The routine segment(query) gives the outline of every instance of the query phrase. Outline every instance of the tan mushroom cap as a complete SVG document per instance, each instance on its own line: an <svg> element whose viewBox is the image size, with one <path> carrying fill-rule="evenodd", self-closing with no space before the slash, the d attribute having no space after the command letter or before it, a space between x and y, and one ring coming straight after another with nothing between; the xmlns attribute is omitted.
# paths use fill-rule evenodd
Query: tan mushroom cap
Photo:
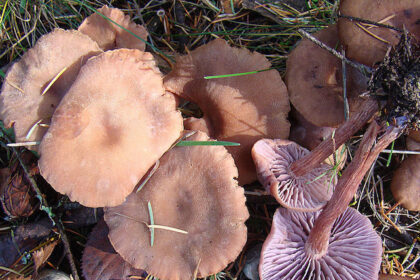
<svg viewBox="0 0 420 280"><path fill-rule="evenodd" d="M122 205L105 209L105 220L110 230L109 238L115 249L125 260L137 268L141 268L158 278L166 280L192 279L196 270L198 277L204 277L219 272L239 255L247 239L247 230L244 224L249 215L246 207L244 192L235 179L237 171L232 157L223 146L190 146L188 147L176 147L167 152L160 160L160 166L142 190L138 193L133 192ZM153 210L154 224L172 227L189 232L185 234L159 229L154 229L154 244L151 248L151 237L149 229L143 222L150 223L148 208L149 201ZM187 140L198 141L206 141L209 137L200 131Z"/></svg>
<svg viewBox="0 0 420 280"><path fill-rule="evenodd" d="M342 67L341 60L337 58L328 52L307 39L303 39L293 51L289 55L287 62L285 81L289 92L290 101L299 113L307 120L317 126L324 127L338 127L344 120L344 110L342 72ZM347 93L350 110L350 114L357 110L363 100L357 96L365 91L367 86L365 77L354 68L347 66ZM332 25L312 35L330 47L334 48L339 44L337 36L337 29L336 25Z"/></svg>
<svg viewBox="0 0 420 280"><path fill-rule="evenodd" d="M400 202L403 207L411 211L420 211L420 155L412 155L405 159L399 168L395 172L392 181L391 186L391 190L396 201Z"/></svg>
<svg viewBox="0 0 420 280"><path fill-rule="evenodd" d="M256 178L255 167L252 161L251 154L252 145L258 140L265 137L270 138L288 138L290 125L287 119L287 115L290 109L286 88L277 70L266 71L250 75L205 80L205 76L239 73L266 69L271 67L269 61L262 55L256 52L230 47L225 41L217 39L192 51L189 55L178 58L174 68L164 79L165 86L167 90L199 105L203 113L204 122L209 126L210 137L220 140L238 142L242 145L238 147L228 147L228 151L232 154L239 171L239 185L253 182Z"/></svg>
<svg viewBox="0 0 420 280"><path fill-rule="evenodd" d="M346 55L350 58L372 67L376 62L382 61L389 46L398 44L400 37L400 33L391 29L382 27L369 27L363 24L343 18L339 18L338 24L339 36L342 43L346 49ZM360 18L393 26L402 29L404 27L420 40L420 25L418 21L420 17L420 2L417 0L383 0L379 1L367 0L342 0L340 3L340 13L346 15ZM356 24L363 25L361 27Z"/></svg>
<svg viewBox="0 0 420 280"><path fill-rule="evenodd" d="M93 40L97 42L98 44L104 51L119 48L140 49L138 50L145 51L145 43L128 32L107 19L96 13L94 13L85 19L79 27L78 30L87 35ZM136 24L132 22L129 16L125 16L123 12L116 8L110 8L106 5L97 10L99 12L138 36L144 40L147 40L148 33L145 28L141 25Z"/></svg>
<svg viewBox="0 0 420 280"><path fill-rule="evenodd" d="M122 49L114 51L109 51L89 60L82 68L78 77L62 101L54 114L50 128L42 141L39 149L41 157L39 163L41 174L58 192L68 195L70 199L90 207L114 206L121 203L151 166L171 145L180 135L183 129L181 114L175 110L175 102L173 96L165 93L160 72L156 67L151 54L135 50Z"/></svg>
<svg viewBox="0 0 420 280"><path fill-rule="evenodd" d="M13 123L17 142L34 141L40 141L47 129L36 125L38 121L48 124L58 104L76 77L81 67L87 59L102 52L96 43L87 36L75 30L54 29L56 30L43 36L38 40L34 47L27 51L22 58L9 69L2 87L0 98L0 117L9 128ZM67 68L52 85L44 95L41 95L54 78L66 67ZM33 126L32 133L29 133Z"/></svg>

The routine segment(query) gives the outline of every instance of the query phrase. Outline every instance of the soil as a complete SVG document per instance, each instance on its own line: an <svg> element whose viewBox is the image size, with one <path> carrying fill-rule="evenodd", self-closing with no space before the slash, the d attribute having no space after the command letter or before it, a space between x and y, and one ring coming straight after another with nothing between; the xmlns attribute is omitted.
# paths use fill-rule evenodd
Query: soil
<svg viewBox="0 0 420 280"><path fill-rule="evenodd" d="M415 43L407 34L403 34L399 43L395 48L390 49L384 59L373 73L368 88L372 94L387 101L383 116L391 124L401 126L407 126L407 128L417 130L420 126L420 46Z"/></svg>

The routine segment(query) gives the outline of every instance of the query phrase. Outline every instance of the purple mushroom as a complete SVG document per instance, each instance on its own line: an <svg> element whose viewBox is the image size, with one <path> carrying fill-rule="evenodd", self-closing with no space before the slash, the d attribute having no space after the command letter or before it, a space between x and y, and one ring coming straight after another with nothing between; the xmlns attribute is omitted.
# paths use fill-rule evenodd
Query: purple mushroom
<svg viewBox="0 0 420 280"><path fill-rule="evenodd" d="M291 213L285 210L277 211L272 232L266 242L260 263L260 270L262 279L377 279L381 255L381 247L379 239L367 221L355 214L349 215L352 210L348 210L347 205L351 200L364 176L380 152L393 141L397 138L402 129L392 126L385 127L385 131L375 144L376 139L382 127L373 121L366 132L352 161L343 173L337 184L332 197L319 215L315 213L311 214ZM362 267L363 277L354 276L360 269L356 267ZM287 262L281 261L284 255ZM275 234L277 241L272 241ZM359 260L363 260L363 264L359 264ZM280 224L280 229L274 229Z"/></svg>
<svg viewBox="0 0 420 280"><path fill-rule="evenodd" d="M337 180L335 174L331 174L331 166L323 163L303 176L295 176L290 170L290 164L310 153L308 150L291 141L278 139L274 140L266 139L262 139L255 143L252 150L252 156L256 166L258 179L265 187L267 191L271 193L282 206L298 211L316 211L322 208L331 197Z"/></svg>

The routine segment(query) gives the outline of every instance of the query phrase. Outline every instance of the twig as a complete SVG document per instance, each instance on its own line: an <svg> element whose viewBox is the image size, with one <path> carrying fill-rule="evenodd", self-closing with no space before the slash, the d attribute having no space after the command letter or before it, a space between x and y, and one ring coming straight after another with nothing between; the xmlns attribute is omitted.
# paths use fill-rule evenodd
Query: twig
<svg viewBox="0 0 420 280"><path fill-rule="evenodd" d="M346 68L346 64L344 60L342 60L342 74L343 92L344 111L344 117L346 121L349 119L349 105L347 95L347 79ZM342 52L342 56L345 57L345 51L343 48Z"/></svg>
<svg viewBox="0 0 420 280"><path fill-rule="evenodd" d="M403 32L403 30L399 28L389 25L381 23L356 17L339 14L338 17L349 19L351 21L355 21L367 24L376 25L374 26L382 27L394 30L399 32Z"/></svg>
<svg viewBox="0 0 420 280"><path fill-rule="evenodd" d="M367 76L370 76L371 70L370 68L366 66L352 61L348 59L338 52L332 48L328 46L307 32L302 29L298 29L298 33L300 34L320 47L328 51L332 54L346 63L357 69L363 74Z"/></svg>

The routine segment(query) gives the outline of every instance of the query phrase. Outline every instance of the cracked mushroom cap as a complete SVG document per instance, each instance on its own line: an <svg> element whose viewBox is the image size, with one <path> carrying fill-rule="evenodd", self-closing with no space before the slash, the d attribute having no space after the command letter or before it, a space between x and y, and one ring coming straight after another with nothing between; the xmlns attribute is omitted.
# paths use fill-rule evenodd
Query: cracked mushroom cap
<svg viewBox="0 0 420 280"><path fill-rule="evenodd" d="M290 125L287 119L287 115L290 109L286 88L277 70L266 71L250 75L212 79L204 79L205 76L220 75L246 72L267 69L271 67L269 61L261 54L243 49L230 47L225 41L217 39L192 51L189 55L178 58L174 68L165 78L164 83L167 90L197 104L204 114L203 118L211 137L219 140L236 142L240 143L241 147L227 147L228 151L232 154L239 171L239 185L253 182L256 178L255 169L250 152L254 143L261 138L288 138Z"/></svg>
<svg viewBox="0 0 420 280"><path fill-rule="evenodd" d="M344 18L339 18L338 22L339 38L346 50L346 56L368 66L372 66L377 62L382 61L390 45L396 45L399 41L401 34L397 31L383 27L371 26ZM392 0L383 0L379 1L365 0L341 0L339 9L341 14L360 18L396 27L400 29L405 28L418 39L420 39L420 24L418 24L420 17L420 2L417 0L402 0L398 1Z"/></svg>
<svg viewBox="0 0 420 280"><path fill-rule="evenodd" d="M399 168L395 172L391 184L391 190L395 199L406 209L412 211L420 211L420 155L411 155L404 160Z"/></svg>
<svg viewBox="0 0 420 280"><path fill-rule="evenodd" d="M75 30L57 29L41 37L34 46L24 54L22 58L11 67L7 73L0 96L0 117L8 128L13 125L17 142L40 141L47 129L38 125L39 122L48 124L58 104L74 81L81 67L89 58L102 52L96 43L87 36ZM48 87L56 77L60 77L48 88Z"/></svg>
<svg viewBox="0 0 420 280"><path fill-rule="evenodd" d="M110 230L109 237L116 251L128 262L137 268L141 268L158 278L167 280L192 279L197 270L197 277L204 277L219 272L239 255L247 239L247 230L244 224L249 215L245 203L244 192L235 179L237 172L233 159L223 146L190 146L188 147L175 147L166 153L160 160L160 166L140 192L130 194L122 205L105 209L105 220ZM186 231L188 234L159 229L154 229L154 243L151 247L151 237L149 229L144 223L150 223L148 201L153 209L154 224L166 226ZM198 141L210 140L204 133L198 132L187 140Z"/></svg>
<svg viewBox="0 0 420 280"><path fill-rule="evenodd" d="M307 120L317 126L324 127L336 127L344 122L344 107L343 94L342 67L341 60L336 57L307 39L303 39L289 55L287 61L286 74L285 79L291 102L298 112ZM354 68L347 66L347 92L350 114L357 110L363 100L358 96L367 88L367 81L365 77ZM336 25L332 25L327 28L320 31L314 34L315 37L330 47L335 48L339 43L337 37L337 29Z"/></svg>
<svg viewBox="0 0 420 280"><path fill-rule="evenodd" d="M143 51L145 50L145 43L128 32L107 19L96 13L94 13L85 19L78 28L79 31L89 36L90 38L98 43L99 47L105 51L120 48L137 49ZM114 21L144 40L147 40L148 33L145 28L141 25L136 24L132 22L129 16L125 16L123 12L116 8L110 8L106 5L96 11L100 13Z"/></svg>
<svg viewBox="0 0 420 280"><path fill-rule="evenodd" d="M108 228L104 220L102 218L93 229L86 244L83 252L82 263L83 276L84 276L86 280L108 280L119 279L126 280L133 279L129 276L144 276L145 272L142 270L134 268L129 264L119 255L115 251L108 239Z"/></svg>
<svg viewBox="0 0 420 280"><path fill-rule="evenodd" d="M267 280L290 279L319 279L372 280L377 279L381 262L382 248L381 239L372 228L371 222L364 216L352 208L348 208L334 223L332 230L327 253L322 258L314 259L307 256L305 250L305 243L316 219L320 212L305 213L292 211L284 208L278 208L274 215L271 231L264 244L261 254L259 270L261 279Z"/></svg>
<svg viewBox="0 0 420 280"><path fill-rule="evenodd" d="M308 173L299 177L290 172L289 168L292 163L309 153L308 150L291 141L278 139L273 140L269 139L262 139L255 144L252 150L252 156L256 166L258 178L261 183L276 199L282 206L297 211L316 211L322 208L331 197L337 180L335 174L333 175L328 171L332 170L330 165L324 164ZM323 174L325 176L318 177Z"/></svg>
<svg viewBox="0 0 420 280"><path fill-rule="evenodd" d="M68 195L70 199L89 207L115 206L123 202L146 172L180 136L183 129L181 114L175 110L175 102L173 96L165 93L160 72L155 65L152 55L138 50L119 49L114 51L109 51L89 60L82 68L78 77L58 107L53 117L50 128L40 144L39 151L41 156L39 164L41 174L56 191Z"/></svg>

